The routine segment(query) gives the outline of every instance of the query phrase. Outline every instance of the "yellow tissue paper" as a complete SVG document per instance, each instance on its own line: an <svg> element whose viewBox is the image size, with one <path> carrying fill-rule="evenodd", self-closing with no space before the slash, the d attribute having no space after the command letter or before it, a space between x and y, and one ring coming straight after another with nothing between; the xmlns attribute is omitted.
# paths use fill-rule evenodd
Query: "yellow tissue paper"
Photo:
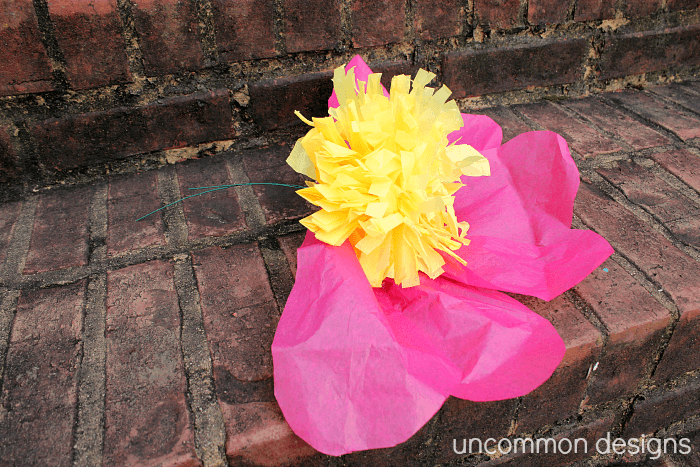
<svg viewBox="0 0 700 467"><path fill-rule="evenodd" d="M420 69L412 81L407 75L394 76L391 83L390 97L386 97L380 82L381 74L370 74L367 82L357 81L353 69L347 72L341 67L335 70L333 81L339 107L329 109L329 117L308 120L296 111L299 117L313 128L297 142L287 161L292 168L314 180L296 193L322 209L300 221L321 241L337 247L349 240L372 287L379 287L387 276L403 287L420 285L419 270L434 279L443 272L444 259L438 252L443 252L465 263L454 251L470 242L466 238L468 223L457 221L453 208L454 194L462 185L461 176L486 176L490 174L488 160L469 145L448 145L447 135L462 127L463 121L455 101L446 102L451 92L444 86L436 91L426 86L436 75Z"/></svg>

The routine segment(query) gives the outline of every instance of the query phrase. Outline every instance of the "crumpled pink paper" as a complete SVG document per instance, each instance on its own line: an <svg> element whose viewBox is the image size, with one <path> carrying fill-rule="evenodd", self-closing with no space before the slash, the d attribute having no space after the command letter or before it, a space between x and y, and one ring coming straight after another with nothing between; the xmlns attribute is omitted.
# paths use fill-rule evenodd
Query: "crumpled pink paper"
<svg viewBox="0 0 700 467"><path fill-rule="evenodd" d="M450 135L449 140L473 146L489 160L492 175L462 180L468 184L456 193L455 208L458 220L468 220L470 244L457 252L468 264L449 263L444 274L433 281L423 275L420 287L402 288L386 279L382 288L371 288L349 242L337 248L318 241L309 231L299 250L296 281L281 318L272 345L276 399L287 421L295 433L323 454L338 455L359 450L396 446L416 433L439 409L449 395L474 401L501 400L525 395L543 383L559 365L566 348L552 324L499 290L532 295L548 301L582 280L614 251L607 242L595 232L569 229L580 177L563 138L552 132L527 132L501 146L502 129L487 116L463 114L464 127ZM358 55L351 63L359 80L365 80L370 71ZM339 105L333 95L328 105Z"/></svg>

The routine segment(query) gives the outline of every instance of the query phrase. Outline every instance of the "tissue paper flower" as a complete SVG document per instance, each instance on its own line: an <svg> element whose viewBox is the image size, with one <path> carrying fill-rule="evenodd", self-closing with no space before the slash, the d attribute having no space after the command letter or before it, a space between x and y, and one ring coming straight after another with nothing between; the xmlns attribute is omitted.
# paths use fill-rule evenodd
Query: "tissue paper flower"
<svg viewBox="0 0 700 467"><path fill-rule="evenodd" d="M550 132L529 132L501 145L502 129L486 116L461 114L464 126L448 135L448 143L470 146L488 160L490 176L463 177L452 201L441 195L448 216L453 213L457 224L469 222L469 245L461 242L463 230L458 232L459 249L433 247L448 259L454 252L463 262L446 261L439 276L421 276L417 287L401 287L395 282L414 283L415 276L398 272L398 263L380 272L363 270L361 242L345 232L344 223L312 223L303 245L299 248L296 281L279 322L272 347L276 399L288 423L296 434L322 453L339 455L353 451L394 446L410 438L436 413L449 395L480 402L523 396L543 383L557 367L566 349L552 324L501 291L532 295L548 301L581 281L614 251L607 242L592 231L570 229L579 174L562 137ZM404 135L379 135L380 131L356 118L357 128L344 129L346 137L324 137L342 149L337 152L344 159L349 153L370 154L346 138L359 129L366 140L403 139ZM329 172L321 162L331 151L314 161L312 135L303 146L309 162L302 171L318 181L329 185L341 178L334 165ZM372 201L341 211L346 217L361 212L356 225L368 225L360 235L375 236L372 221L383 207L370 208ZM377 80L358 55L345 69L354 71L359 95L367 82L375 97ZM341 123L338 97L343 103L360 101L347 86L329 99L330 112ZM379 128L398 128L416 140L426 140L380 118ZM431 194L419 190L418 211ZM413 88L423 88L428 76L422 73ZM312 133L331 126L332 118L320 123ZM423 265L428 274L438 271L423 260ZM373 287L380 275L394 276ZM330 196L328 205L335 209L339 202ZM416 215L400 210L404 220ZM472 148L455 153L473 155ZM445 221L453 235L452 221ZM438 186L431 193L443 193Z"/></svg>

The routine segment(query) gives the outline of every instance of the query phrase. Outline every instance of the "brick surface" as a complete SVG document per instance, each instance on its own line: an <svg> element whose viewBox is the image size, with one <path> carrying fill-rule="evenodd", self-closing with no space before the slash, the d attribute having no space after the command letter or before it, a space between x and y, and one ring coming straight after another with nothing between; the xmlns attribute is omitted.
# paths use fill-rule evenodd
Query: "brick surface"
<svg viewBox="0 0 700 467"><path fill-rule="evenodd" d="M664 382L681 375L689 371L700 369L700 309L685 313L680 319L675 328L668 345L664 352L653 377L657 381Z"/></svg>
<svg viewBox="0 0 700 467"><path fill-rule="evenodd" d="M679 192L643 167L628 161L618 161L612 169L598 169L599 173L621 190L629 200L636 204L644 207L665 225L678 239L687 244L700 247L700 208L692 203Z"/></svg>
<svg viewBox="0 0 700 467"><path fill-rule="evenodd" d="M619 5L624 15L628 18L645 16L649 16L659 10L662 4L662 0L627 0Z"/></svg>
<svg viewBox="0 0 700 467"><path fill-rule="evenodd" d="M617 151L622 149L619 145L587 125L574 118L553 104L546 101L517 107L518 110L547 130L553 131L566 138L570 148L585 157Z"/></svg>
<svg viewBox="0 0 700 467"><path fill-rule="evenodd" d="M520 21L518 15L520 3L519 0L474 0L474 13L479 22L482 24L490 25L492 28L509 29L521 22Z"/></svg>
<svg viewBox="0 0 700 467"><path fill-rule="evenodd" d="M667 8L671 11L685 10L689 10L700 7L700 1L696 0L667 0L666 2Z"/></svg>
<svg viewBox="0 0 700 467"><path fill-rule="evenodd" d="M303 124L294 113L295 109L299 111L307 118L328 116L328 101L332 92L332 72L320 72L260 81L249 86L250 100L250 111L257 125L264 131Z"/></svg>
<svg viewBox="0 0 700 467"><path fill-rule="evenodd" d="M414 77L420 67L407 60L399 60L395 61L371 62L370 61L369 66L374 73L382 73L381 82L382 84L388 91L390 88L392 78L397 75L408 75Z"/></svg>
<svg viewBox="0 0 700 467"><path fill-rule="evenodd" d="M669 312L659 303L631 276L610 258L575 287L575 291L593 310L607 328L609 333L604 356L597 362L598 366L592 373L592 379L588 392L590 405L594 405L633 393L641 381L648 373L660 342L663 333L670 320Z"/></svg>
<svg viewBox="0 0 700 467"><path fill-rule="evenodd" d="M87 3L74 0L47 0L48 6L54 26L54 32L66 62L66 74L72 87L78 89L88 88L129 81L131 77L128 67L124 41L121 31L121 22L118 16L116 0Z"/></svg>
<svg viewBox="0 0 700 467"><path fill-rule="evenodd" d="M615 0L578 0L574 14L574 21L586 21L610 19L614 17L615 11Z"/></svg>
<svg viewBox="0 0 700 467"><path fill-rule="evenodd" d="M601 72L600 77L604 79L643 73L677 67L686 67L700 64L700 26L689 26L676 28L661 32L653 31L623 35L607 40L602 51L600 65Z"/></svg>
<svg viewBox="0 0 700 467"><path fill-rule="evenodd" d="M278 237L279 244L288 262L293 275L296 276L297 262L297 250L302 245L307 231L301 231L303 232L298 232L284 236Z"/></svg>
<svg viewBox="0 0 700 467"><path fill-rule="evenodd" d="M198 26L194 3L182 0L140 0L132 6L135 26L140 38L140 46L144 59L144 64L147 76L157 76L187 70L195 70L203 68L204 64L202 49L197 32Z"/></svg>
<svg viewBox="0 0 700 467"><path fill-rule="evenodd" d="M610 106L606 105L597 99L590 97L588 98L569 100L563 102L566 106L576 111L590 120L599 127L612 133L637 150L667 144L670 142L667 138L656 131L648 127L643 125L629 116Z"/></svg>
<svg viewBox="0 0 700 467"><path fill-rule="evenodd" d="M531 128L528 126L510 110L507 107L499 106L474 111L470 111L470 113L485 115L491 118L500 125L503 133L503 142L506 142L520 134L531 131Z"/></svg>
<svg viewBox="0 0 700 467"><path fill-rule="evenodd" d="M228 91L223 89L218 91L204 92L164 99L158 102L135 108L120 107L112 110L79 114L60 119L53 118L31 125L30 131L35 138L41 162L49 168L65 169L89 165L156 150L175 148L206 142L229 139L233 137Z"/></svg>
<svg viewBox="0 0 700 467"><path fill-rule="evenodd" d="M416 3L416 29L422 38L430 40L455 36L460 33L463 14L461 3L457 0L418 0Z"/></svg>
<svg viewBox="0 0 700 467"><path fill-rule="evenodd" d="M573 82L579 77L587 45L583 38L546 44L513 46L471 51L446 53L443 65L444 82L453 92L453 98L459 98L496 92L527 88L531 86L543 86Z"/></svg>
<svg viewBox="0 0 700 467"><path fill-rule="evenodd" d="M31 0L10 1L6 0L0 3L0 17L4 19L0 23L0 43L4 45L0 49L0 61L3 65L0 69L0 96L49 91L53 89L51 68L49 60L41 41L41 36Z"/></svg>
<svg viewBox="0 0 700 467"><path fill-rule="evenodd" d="M629 108L633 108L634 112L673 132L681 138L685 140L700 137L700 117L693 116L688 113L681 112L667 104L644 93L637 91L621 91L606 94L606 96L624 105Z"/></svg>
<svg viewBox="0 0 700 467"><path fill-rule="evenodd" d="M72 466L72 436L75 420L77 397L77 372L80 361L80 345L82 317L85 297L85 280L70 285L23 293L20 298L12 332L3 382L0 406L0 465L39 465Z"/></svg>
<svg viewBox="0 0 700 467"><path fill-rule="evenodd" d="M105 465L173 465L193 467L201 465L194 451L194 436L185 394L187 389L180 345L180 322L178 300L173 281L173 265L159 261L152 261L108 273L108 288L105 338L107 347L106 353L105 426L103 460Z"/></svg>
<svg viewBox="0 0 700 467"><path fill-rule="evenodd" d="M236 231L243 230L247 227L244 214L240 207L238 198L234 189L230 188L209 193L186 200L182 205L185 215L190 240L211 236L221 236L230 234ZM211 158L207 160L192 160L176 166L180 188L181 197L186 197L207 190L190 190L190 188L231 184L224 158Z"/></svg>
<svg viewBox="0 0 700 467"><path fill-rule="evenodd" d="M405 0L389 0L382 2L377 2L373 0L353 0L352 5L352 23L353 43L355 47L367 47L398 42L402 41L404 37L405 17Z"/></svg>
<svg viewBox="0 0 700 467"><path fill-rule="evenodd" d="M336 0L284 0L285 16L285 32L287 51L291 53L295 52L315 50L330 50L338 43L340 36L340 2Z"/></svg>
<svg viewBox="0 0 700 467"><path fill-rule="evenodd" d="M144 247L165 244L164 229L160 213L155 213L143 220L136 222L138 218L152 211L161 207L158 191L156 173L152 171L128 177L112 179L109 184L108 217L109 228L106 241L109 256L113 256Z"/></svg>
<svg viewBox="0 0 700 467"><path fill-rule="evenodd" d="M700 114L700 97L696 94L689 92L687 88L677 83L673 83L665 86L654 86L649 88L650 91L662 95L679 104Z"/></svg>
<svg viewBox="0 0 700 467"><path fill-rule="evenodd" d="M0 205L0 271L6 258L7 249L10 243L14 229L15 224L17 220L21 206L21 203L9 203Z"/></svg>
<svg viewBox="0 0 700 467"><path fill-rule="evenodd" d="M261 58L275 57L275 41L273 27L273 2L268 0L239 0L234 2L223 0L214 0L211 2L214 15L214 21L216 28L216 37L219 54L221 59L226 62L231 62Z"/></svg>
<svg viewBox="0 0 700 467"><path fill-rule="evenodd" d="M293 170L285 161L291 150L288 146L276 145L265 149L246 151L243 160L243 165L251 182L270 182L301 186L305 186L304 177ZM298 189L288 187L269 185L254 185L253 189L259 201L268 224L290 219L303 217L312 213L317 209L294 192Z"/></svg>
<svg viewBox="0 0 700 467"><path fill-rule="evenodd" d="M700 191L700 157L686 150L682 149L660 153L654 153L651 157L665 169L673 174L684 182L698 191Z"/></svg>
<svg viewBox="0 0 700 467"><path fill-rule="evenodd" d="M45 194L40 198L37 208L30 246L23 273L28 274L88 264L88 240L89 230L88 221L91 202L94 189L89 187L76 189L61 193Z"/></svg>
<svg viewBox="0 0 700 467"><path fill-rule="evenodd" d="M17 166L17 155L12 143L10 136L10 128L4 125L0 125L0 183L6 183L14 180L19 177L20 173Z"/></svg>
<svg viewBox="0 0 700 467"><path fill-rule="evenodd" d="M573 211L586 223L608 240L613 247L629 259L652 279L661 285L674 301L683 314L700 308L700 265L675 247L663 237L624 208L616 203L599 190L586 183L581 183Z"/></svg>
<svg viewBox="0 0 700 467"><path fill-rule="evenodd" d="M515 297L532 310L551 321L566 344L566 352L562 361L549 380L523 398L518 413L516 429L518 433L530 433L535 431L541 426L565 419L576 414L585 394L589 369L599 357L603 341L601 332L592 325L570 301L560 296L548 302L532 297L519 296Z"/></svg>
<svg viewBox="0 0 700 467"><path fill-rule="evenodd" d="M660 428L664 428L677 421L683 420L700 413L700 382L696 379L670 390L660 391L642 398L633 406L633 414L625 428L624 436L635 436L654 433Z"/></svg>
<svg viewBox="0 0 700 467"><path fill-rule="evenodd" d="M569 3L558 0L530 0L528 4L528 21L532 24L557 24L566 22L567 15L569 7Z"/></svg>

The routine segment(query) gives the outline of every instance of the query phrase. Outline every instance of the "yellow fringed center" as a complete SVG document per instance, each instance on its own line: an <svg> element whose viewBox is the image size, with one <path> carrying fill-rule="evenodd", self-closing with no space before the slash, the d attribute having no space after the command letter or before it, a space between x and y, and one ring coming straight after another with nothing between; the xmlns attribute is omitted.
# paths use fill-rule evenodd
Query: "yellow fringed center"
<svg viewBox="0 0 700 467"><path fill-rule="evenodd" d="M463 126L463 121L455 101L446 102L451 92L445 85L437 91L426 86L436 75L420 69L412 82L405 74L392 79L389 99L384 94L380 82L381 74L370 74L367 82L356 82L353 68L345 74L342 67L335 70L333 81L340 107L328 110L331 116L309 120L297 115L314 128L298 141L287 161L292 168L317 181L296 193L322 209L300 221L321 241L338 247L348 238L372 287L380 287L384 278L390 277L403 287L419 285L419 270L434 279L443 272L444 259L437 251L443 251L465 264L453 251L470 242L465 238L469 225L465 222L457 222L453 206L455 193L462 186L461 175L481 176L490 174L488 161L469 145L448 145L447 135Z"/></svg>

